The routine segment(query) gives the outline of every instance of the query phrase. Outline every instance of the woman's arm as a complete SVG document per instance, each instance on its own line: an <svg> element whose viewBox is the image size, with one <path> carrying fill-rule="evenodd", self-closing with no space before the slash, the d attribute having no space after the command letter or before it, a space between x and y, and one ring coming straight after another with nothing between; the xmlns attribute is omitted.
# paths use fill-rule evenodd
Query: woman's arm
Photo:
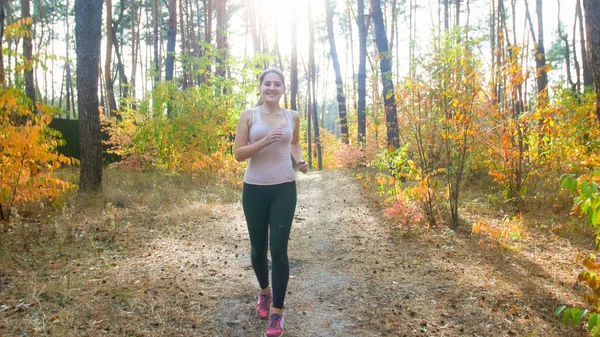
<svg viewBox="0 0 600 337"><path fill-rule="evenodd" d="M238 124L235 137L234 150L236 161L243 161L249 159L266 146L281 139L283 135L281 131L277 130L272 130L262 139L252 144L249 144L249 129L252 122L253 110L245 110L241 115Z"/></svg>
<svg viewBox="0 0 600 337"><path fill-rule="evenodd" d="M299 114L293 110L292 113L295 127L293 133L291 144L291 155L298 165L299 170L304 173L306 173L308 169L308 164L302 158L302 152L301 145L299 141L299 127L300 121Z"/></svg>

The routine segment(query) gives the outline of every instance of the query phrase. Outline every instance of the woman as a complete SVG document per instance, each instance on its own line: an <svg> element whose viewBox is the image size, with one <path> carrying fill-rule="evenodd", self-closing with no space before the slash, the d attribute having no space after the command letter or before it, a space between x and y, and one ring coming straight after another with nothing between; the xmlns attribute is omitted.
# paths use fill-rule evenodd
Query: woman
<svg viewBox="0 0 600 337"><path fill-rule="evenodd" d="M289 276L289 266L287 253L288 241L296 205L296 189L294 172L290 155L295 160L301 172L306 173L308 165L302 158L302 153L299 141L299 129L300 119L297 112L281 108L279 102L285 90L285 78L280 70L271 68L264 71L260 77L260 100L258 106L242 112L237 128L235 140L235 157L237 161L250 160L245 174L242 201L250 238L252 265L261 289L256 307L257 315L262 318L270 317L266 333L268 337L279 337L283 331L283 307ZM269 285L267 251L268 237L269 231L272 266L272 291Z"/></svg>

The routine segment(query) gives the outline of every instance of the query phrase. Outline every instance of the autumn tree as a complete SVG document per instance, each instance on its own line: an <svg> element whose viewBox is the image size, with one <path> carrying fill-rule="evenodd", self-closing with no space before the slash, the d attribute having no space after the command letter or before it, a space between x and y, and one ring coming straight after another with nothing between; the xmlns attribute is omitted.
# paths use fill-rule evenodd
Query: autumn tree
<svg viewBox="0 0 600 337"><path fill-rule="evenodd" d="M357 84L358 97L357 102L357 138L359 144L363 144L366 140L366 73L367 33L364 12L364 0L358 0L357 21L359 36L359 62Z"/></svg>
<svg viewBox="0 0 600 337"><path fill-rule="evenodd" d="M23 35L23 54L25 65L24 69L25 91L27 96L31 101L33 107L35 108L36 96L34 81L33 47L32 43L31 24L28 24L28 29L30 33ZM30 10L30 0L21 0L21 12L22 18L31 20L27 22L32 22L32 20Z"/></svg>
<svg viewBox="0 0 600 337"><path fill-rule="evenodd" d="M98 90L98 68L100 57L100 52L102 9L103 0L77 0L75 6L77 68L76 66L78 101L81 159L80 157L80 180L79 187L81 192L96 191L101 189L102 177L102 152Z"/></svg>
<svg viewBox="0 0 600 337"><path fill-rule="evenodd" d="M584 23L582 11L581 7L581 0L576 0L576 12L580 38L580 46L582 63L583 77L583 83L584 87L588 87L593 85L593 79L592 72L589 65L589 56L587 52L586 43L586 36L584 30ZM575 38L575 34L573 34L573 38ZM572 44L575 46L575 43Z"/></svg>
<svg viewBox="0 0 600 337"><path fill-rule="evenodd" d="M106 98L108 105L109 113L111 114L117 110L117 106L114 91L114 80L112 77L112 64L113 42L113 38L114 34L113 29L112 4L112 0L106 0L106 45L104 71L104 79L106 90Z"/></svg>
<svg viewBox="0 0 600 337"><path fill-rule="evenodd" d="M536 31L533 26L532 19L529 11L528 0L525 1L527 18L534 43L535 53L534 57L536 64L536 79L539 104L545 105L547 98L548 74L547 76L548 69L546 62L546 58L544 44L543 21L543 9L542 0L536 0L537 28L537 38L536 35Z"/></svg>
<svg viewBox="0 0 600 337"><path fill-rule="evenodd" d="M169 81L173 79L174 69L175 55L175 51L177 28L177 0L169 0L168 4L169 16L168 24L167 43L167 54L165 64L165 80Z"/></svg>
<svg viewBox="0 0 600 337"><path fill-rule="evenodd" d="M5 25L6 12L7 0L0 0L0 88L6 85L6 83L3 56L3 49L1 46L3 46L4 29Z"/></svg>
<svg viewBox="0 0 600 337"><path fill-rule="evenodd" d="M309 72L308 81L311 82L309 89L311 101L307 110L310 117L309 122L309 125L312 118L314 133L314 139L317 153L318 169L322 171L322 158L319 125L317 112L316 89L316 79L315 56L314 46L315 44L313 15L312 8L312 0L308 0L309 40ZM312 147L309 146L309 151L312 151ZM309 160L309 167L310 165L312 160ZM313 158L312 157L309 153L309 158Z"/></svg>
<svg viewBox="0 0 600 337"><path fill-rule="evenodd" d="M344 93L344 89L342 77L335 41L335 36L333 28L333 9L330 0L325 0L327 29L328 33L330 48L330 52L334 68L336 80L336 87L339 116L340 120L341 138L343 143L347 144L349 143L347 119L346 104L346 99Z"/></svg>
<svg viewBox="0 0 600 337"><path fill-rule="evenodd" d="M583 0L583 4L585 12L585 17L589 56L589 64L591 68L595 87L597 100L600 98L600 0ZM600 104L596 104L596 117L600 122Z"/></svg>
<svg viewBox="0 0 600 337"><path fill-rule="evenodd" d="M387 134L387 143L389 148L394 149L399 148L399 133L397 117L397 111L395 103L394 85L392 79L392 65L391 56L388 49L388 45L387 36L383 19L383 15L381 9L381 0L371 0L371 5L372 15L375 31L375 38L378 50L379 56L381 75L381 79L383 86L383 96L385 107L385 111Z"/></svg>
<svg viewBox="0 0 600 337"><path fill-rule="evenodd" d="M298 98L298 64L297 41L297 21L296 16L292 12L291 29L291 46L290 69L290 98L291 102L290 106L292 110L298 110L297 104Z"/></svg>
<svg viewBox="0 0 600 337"><path fill-rule="evenodd" d="M226 8L227 0L217 0L216 5L216 34L217 60L217 66L216 73L224 78L226 74L226 68L225 66L227 54L227 23Z"/></svg>

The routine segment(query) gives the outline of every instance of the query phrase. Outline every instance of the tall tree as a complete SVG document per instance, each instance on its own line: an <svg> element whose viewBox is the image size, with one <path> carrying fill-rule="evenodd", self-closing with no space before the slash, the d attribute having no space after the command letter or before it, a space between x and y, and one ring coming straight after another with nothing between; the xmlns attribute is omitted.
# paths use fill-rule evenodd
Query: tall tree
<svg viewBox="0 0 600 337"><path fill-rule="evenodd" d="M558 34L559 38L563 41L564 45L563 54L565 58L567 78L567 84L571 85L572 91L576 91L577 84L573 82L571 71L571 64L570 49L569 42L567 34L563 32L563 25L560 19L560 0L557 1L558 11Z"/></svg>
<svg viewBox="0 0 600 337"><path fill-rule="evenodd" d="M394 85L392 79L392 64L388 46L387 38L381 8L381 0L371 0L371 8L373 21L375 30L375 38L378 50L380 62L381 78L383 86L383 97L385 106L385 110L387 134L387 144L389 148L394 149L399 148L399 133L397 115L397 111L395 101Z"/></svg>
<svg viewBox="0 0 600 337"><path fill-rule="evenodd" d="M71 48L71 38L70 15L70 11L69 2L66 2L65 13L66 32L65 36L66 52L65 72L66 74L66 108L69 119L73 114L71 109L75 110L74 103L74 97L72 80L70 46Z"/></svg>
<svg viewBox="0 0 600 337"><path fill-rule="evenodd" d="M526 13L535 47L536 77L539 104L544 104L547 100L547 90L548 80L545 50L544 47L543 20L543 13L542 0L536 0L537 28L537 39L529 10L528 1L525 1L526 9Z"/></svg>
<svg viewBox="0 0 600 337"><path fill-rule="evenodd" d="M113 27L112 6L112 0L106 0L106 44L104 72L104 80L106 88L106 93L108 104L109 111L109 115L113 114L117 110L117 106L114 91L114 80L111 75L112 71L113 36L114 37Z"/></svg>
<svg viewBox="0 0 600 337"><path fill-rule="evenodd" d="M587 38L589 57L589 64L592 71L596 94L597 100L600 98L600 0L583 0L583 5L585 12L585 17ZM596 116L599 122L600 120L600 104L596 104Z"/></svg>
<svg viewBox="0 0 600 337"><path fill-rule="evenodd" d="M36 93L34 83L34 74L33 55L32 34L25 34L23 38L23 54L25 61L24 77L26 94L31 101L33 109L35 110L36 97ZM21 12L22 18L32 20L31 16L30 7L30 0L21 0ZM31 26L28 26L29 30L31 31Z"/></svg>
<svg viewBox="0 0 600 337"><path fill-rule="evenodd" d="M297 105L298 101L298 64L297 41L297 21L294 8L292 9L291 30L291 41L290 80L290 109L297 111L298 109Z"/></svg>
<svg viewBox="0 0 600 337"><path fill-rule="evenodd" d="M0 87L4 87L6 84L5 72L3 58L3 41L5 22L6 14L7 0L0 0Z"/></svg>
<svg viewBox="0 0 600 337"><path fill-rule="evenodd" d="M77 75L77 84L81 156L80 161L80 180L79 187L81 192L96 191L101 189L102 177L102 153L98 91L98 67L100 59L100 49L103 0L76 0L75 8L76 16L76 43L77 65L76 71Z"/></svg>
<svg viewBox="0 0 600 337"><path fill-rule="evenodd" d="M213 0L203 0L204 8L204 23L205 21L204 30L204 40L205 46L212 45L212 28L213 6ZM211 67L210 62L206 62L206 69L200 77L200 82L204 83L211 72ZM210 56L210 49L204 46L204 56L207 60Z"/></svg>
<svg viewBox="0 0 600 337"><path fill-rule="evenodd" d="M169 0L168 2L169 18L168 23L167 46L167 52L165 64L165 80L169 81L173 79L175 58L175 51L177 28L177 0Z"/></svg>
<svg viewBox="0 0 600 337"><path fill-rule="evenodd" d="M182 65L182 76L181 80L182 88L185 89L187 88L189 83L188 80L188 63L186 59L190 54L187 42L185 26L184 13L185 9L183 0L179 0L179 17L181 50L182 55L184 56L181 61Z"/></svg>
<svg viewBox="0 0 600 337"><path fill-rule="evenodd" d="M216 34L217 60L217 66L216 73L224 78L226 74L226 70L225 66L227 54L227 25L226 6L227 0L216 0Z"/></svg>
<svg viewBox="0 0 600 337"><path fill-rule="evenodd" d="M340 125L342 143L349 144L347 119L346 100L344 93L344 89L341 71L336 47L334 30L333 29L333 9L330 0L325 0L326 12L326 20L329 39L331 57L333 62L336 80L336 87Z"/></svg>
<svg viewBox="0 0 600 337"><path fill-rule="evenodd" d="M584 31L584 23L582 11L581 6L581 0L577 0L576 9L576 14L579 22L580 44L581 53L583 73L583 83L584 87L591 87L594 82L592 72L590 68L589 61L589 56L587 52L586 43L586 39Z"/></svg>
<svg viewBox="0 0 600 337"><path fill-rule="evenodd" d="M158 0L153 0L152 5L152 12L153 34L154 61L154 86L156 86L160 80L159 54L159 30L158 15L159 9Z"/></svg>
<svg viewBox="0 0 600 337"><path fill-rule="evenodd" d="M367 47L366 43L367 39L367 33L364 12L364 0L358 0L357 18L357 22L359 34L359 63L357 83L358 98L357 107L357 139L359 144L364 144L366 140L366 57Z"/></svg>
<svg viewBox="0 0 600 337"><path fill-rule="evenodd" d="M318 170L322 170L322 162L321 147L319 131L319 122L317 110L316 80L315 53L314 49L315 41L315 33L313 17L312 4L313 0L308 0L309 39L309 80L312 84L311 87L311 98L312 104L309 108L313 125L314 139L317 152L318 166Z"/></svg>
<svg viewBox="0 0 600 337"><path fill-rule="evenodd" d="M261 47L259 29L259 9L257 4L255 0L249 0L248 6L249 8L249 16L250 26L253 44L254 55L260 54ZM295 21L295 13L293 13L292 17Z"/></svg>

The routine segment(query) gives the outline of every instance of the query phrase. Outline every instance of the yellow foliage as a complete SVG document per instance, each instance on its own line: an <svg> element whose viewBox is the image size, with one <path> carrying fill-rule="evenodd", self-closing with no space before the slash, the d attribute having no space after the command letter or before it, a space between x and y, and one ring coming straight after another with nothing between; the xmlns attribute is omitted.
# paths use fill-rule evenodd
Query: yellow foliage
<svg viewBox="0 0 600 337"><path fill-rule="evenodd" d="M27 107L27 100L20 91L13 89L2 89L0 93L0 156L2 160L0 164L0 206L15 207L23 203L47 199L55 199L74 186L53 176L53 171L63 165L72 165L76 163L74 159L66 157L57 153L56 149L59 144L59 133L48 128L51 118L51 113L49 109L41 105L36 106L41 114L33 114Z"/></svg>

